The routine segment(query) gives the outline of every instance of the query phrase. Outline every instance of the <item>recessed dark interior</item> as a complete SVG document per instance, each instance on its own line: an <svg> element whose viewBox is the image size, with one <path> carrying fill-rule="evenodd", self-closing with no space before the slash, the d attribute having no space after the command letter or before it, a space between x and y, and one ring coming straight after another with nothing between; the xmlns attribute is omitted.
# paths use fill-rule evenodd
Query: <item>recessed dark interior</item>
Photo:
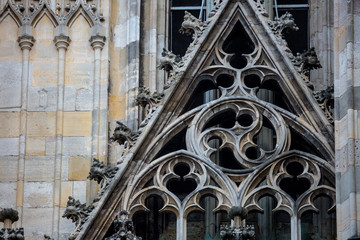
<svg viewBox="0 0 360 240"><path fill-rule="evenodd" d="M292 162L288 164L286 168L287 172L291 175L296 176L300 175L303 171L304 169L302 165L298 162Z"/></svg>
<svg viewBox="0 0 360 240"><path fill-rule="evenodd" d="M212 161L213 161L220 166L227 169L238 170L243 169L243 168L235 157L232 150L228 148L224 148L219 150L218 151L213 153L211 157L210 157Z"/></svg>
<svg viewBox="0 0 360 240"><path fill-rule="evenodd" d="M212 137L208 142L209 147L215 148L219 148L222 144L222 140L218 137Z"/></svg>
<svg viewBox="0 0 360 240"><path fill-rule="evenodd" d="M236 119L236 115L234 111L230 109L228 109L218 114L214 117L205 125L204 130L211 127L215 127L228 128L232 128L235 124Z"/></svg>
<svg viewBox="0 0 360 240"><path fill-rule="evenodd" d="M180 176L181 177L185 176L186 175L190 172L190 168L187 164L183 163L179 163L174 166L174 173Z"/></svg>
<svg viewBox="0 0 360 240"><path fill-rule="evenodd" d="M258 134L255 135L253 139L253 142L258 145L258 147L266 151L270 151L274 149L276 145L276 133L274 128L270 121L265 117L263 117L262 122L262 127L258 133Z"/></svg>
<svg viewBox="0 0 360 240"><path fill-rule="evenodd" d="M258 147L254 146L250 146L252 147L247 148L245 152L245 154L249 159L254 160L259 158L261 153Z"/></svg>
<svg viewBox="0 0 360 240"><path fill-rule="evenodd" d="M248 88L252 88L259 87L260 85L261 80L259 76L255 74L249 74L244 77L244 83Z"/></svg>
<svg viewBox="0 0 360 240"><path fill-rule="evenodd" d="M291 175L294 177L285 178L281 180L279 184L280 188L291 196L294 200L298 199L303 193L309 189L311 185L308 179L302 178L298 178L297 175ZM296 170L292 169L294 172L298 172Z"/></svg>
<svg viewBox="0 0 360 240"><path fill-rule="evenodd" d="M230 61L230 65L235 68L239 69L243 68L247 65L247 61L243 54L249 54L253 52L255 48L254 44L253 43L245 30L240 22L237 22L232 31L224 42L222 47L225 52L229 54L235 54L231 57Z"/></svg>
<svg viewBox="0 0 360 240"><path fill-rule="evenodd" d="M251 115L247 114L241 114L237 119L238 122L241 126L246 127L250 126L253 122L253 119Z"/></svg>
<svg viewBox="0 0 360 240"><path fill-rule="evenodd" d="M167 186L168 190L175 194L181 201L183 201L187 195L197 188L197 183L192 179L185 179L182 177L179 179L175 179L171 180L168 182L166 188Z"/></svg>
<svg viewBox="0 0 360 240"><path fill-rule="evenodd" d="M200 81L192 94L182 113L184 113L201 105L211 100L213 100L217 99L219 94L218 89L213 80L209 79L205 79Z"/></svg>
<svg viewBox="0 0 360 240"><path fill-rule="evenodd" d="M168 141L165 145L158 153L155 157L155 159L165 155L172 152L183 149L186 150L186 139L185 141L186 135L186 128L185 128L182 130Z"/></svg>
<svg viewBox="0 0 360 240"><path fill-rule="evenodd" d="M224 88L228 88L232 86L234 82L234 77L228 74L220 74L216 79L216 81L217 85L222 87Z"/></svg>
<svg viewBox="0 0 360 240"><path fill-rule="evenodd" d="M257 93L257 97L262 100L269 102L290 112L294 112L287 98L276 80L273 80L269 79L271 80L266 80L260 87L260 89Z"/></svg>
<svg viewBox="0 0 360 240"><path fill-rule="evenodd" d="M290 150L297 150L309 153L324 159L326 159L324 155L313 145L306 139L301 135L291 128L290 129L291 137L291 141Z"/></svg>

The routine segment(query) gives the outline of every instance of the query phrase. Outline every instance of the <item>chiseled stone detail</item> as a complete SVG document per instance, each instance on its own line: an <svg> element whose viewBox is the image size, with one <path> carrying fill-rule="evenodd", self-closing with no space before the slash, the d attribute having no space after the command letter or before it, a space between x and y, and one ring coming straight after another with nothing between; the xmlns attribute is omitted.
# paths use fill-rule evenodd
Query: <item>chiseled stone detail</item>
<svg viewBox="0 0 360 240"><path fill-rule="evenodd" d="M74 222L76 226L74 230L71 234L69 238L69 240L73 240L77 237L81 230L83 225L88 219L90 214L94 208L94 205L86 206L86 204L81 204L79 200L75 200L73 197L69 196L69 199L64 213L62 217L64 218L71 219L73 223Z"/></svg>
<svg viewBox="0 0 360 240"><path fill-rule="evenodd" d="M22 228L4 228L0 229L0 240L24 240L24 229Z"/></svg>
<svg viewBox="0 0 360 240"><path fill-rule="evenodd" d="M100 186L100 190L94 201L95 202L99 201L104 194L105 192L108 188L113 178L117 172L119 168L118 167L110 166L105 166L104 163L103 163L98 160L94 158L93 163L90 169L89 176L87 177L88 179L96 181Z"/></svg>
<svg viewBox="0 0 360 240"><path fill-rule="evenodd" d="M45 234L44 236L44 240L55 240L49 236Z"/></svg>
<svg viewBox="0 0 360 240"><path fill-rule="evenodd" d="M334 86L331 86L327 88L327 89L315 92L314 95L315 98L319 104L319 105L324 112L326 117L329 121L329 122L334 123L334 119L333 115L334 109Z"/></svg>
<svg viewBox="0 0 360 240"><path fill-rule="evenodd" d="M133 131L124 124L119 121L117 121L118 126L115 128L114 133L112 138L109 138L113 141L114 141L118 142L120 145L124 145L124 150L122 156L126 155L135 144L138 138L141 133L141 131Z"/></svg>
<svg viewBox="0 0 360 240"><path fill-rule="evenodd" d="M129 214L131 214L127 211L123 210L118 213L118 214L115 220L114 221L114 227L115 233L111 236L103 240L140 240L143 238L139 237L138 237L133 234L133 223L132 219L128 218Z"/></svg>
<svg viewBox="0 0 360 240"><path fill-rule="evenodd" d="M297 31L299 28L296 26L295 21L292 15L288 12L287 12L279 18L277 17L275 17L274 21L269 21L269 25L271 29L276 35L280 36L285 31L283 30L290 31Z"/></svg>
<svg viewBox="0 0 360 240"><path fill-rule="evenodd" d="M264 5L264 0L253 0L254 2L258 13L266 17L268 17L268 13L265 8Z"/></svg>
<svg viewBox="0 0 360 240"><path fill-rule="evenodd" d="M179 31L180 33L185 34L189 36L192 35L193 40L192 44L196 44L200 36L201 36L205 29L207 25L207 23L202 21L194 16L190 13L186 11L185 10L184 20Z"/></svg>
<svg viewBox="0 0 360 240"><path fill-rule="evenodd" d="M243 207L235 206L231 208L230 208L228 212L230 219L234 220L234 224L231 226L226 225L222 225L220 228L220 233L221 239L228 240L254 240L255 238L255 229L253 225L247 226L242 226L241 222L244 219L248 216L248 210Z"/></svg>
<svg viewBox="0 0 360 240"><path fill-rule="evenodd" d="M184 67L185 63L180 55L176 55L170 51L164 48L162 53L160 59L159 58L160 63L158 66L158 68L162 69L169 73L169 77L168 82L170 84L174 82L176 82L176 75L181 72L184 71Z"/></svg>
<svg viewBox="0 0 360 240"><path fill-rule="evenodd" d="M213 7L208 16L208 20L209 20L217 13L221 6L224 2L224 0L214 0Z"/></svg>
<svg viewBox="0 0 360 240"><path fill-rule="evenodd" d="M145 113L145 117L144 119L139 126L140 128L146 126L156 110L164 96L164 93L159 93L155 91L155 92L151 94L150 89L146 87L141 87L140 89L139 87L139 92L136 99L136 103L144 109Z"/></svg>

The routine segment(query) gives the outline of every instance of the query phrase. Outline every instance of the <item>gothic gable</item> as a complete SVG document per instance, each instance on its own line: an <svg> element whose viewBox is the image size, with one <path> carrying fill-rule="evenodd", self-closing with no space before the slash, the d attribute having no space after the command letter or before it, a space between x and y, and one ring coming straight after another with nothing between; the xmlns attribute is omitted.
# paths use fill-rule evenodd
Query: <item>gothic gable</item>
<svg viewBox="0 0 360 240"><path fill-rule="evenodd" d="M147 199L152 196L158 196L162 202L161 212L169 212L177 216L177 239L186 239L186 217L193 211L205 211L200 200L207 196L213 196L216 200L215 212L226 211L234 206L242 206L255 211L263 211L258 202L263 196L272 195L278 203L273 211L285 211L291 218L292 236L297 236L300 216L307 210L319 211L314 202L318 195L327 195L333 202L335 198L333 159L333 128L309 90L306 77L299 69L307 62L294 58L280 35L287 28L297 29L290 15L276 21L271 21L264 15L264 11L255 1L224 1L217 5L208 22L203 23L186 14L182 29L184 33L194 34L193 41L183 59L165 50L159 65L169 72L168 88L163 99L159 95L147 96L147 116L139 131L134 132L121 124L112 138L125 146L126 154L119 159L119 170L84 225L77 239L103 239L120 210L127 210L132 218L136 212L148 212ZM299 191L289 188L287 181L299 180ZM140 106L149 93L144 93L138 101Z"/></svg>

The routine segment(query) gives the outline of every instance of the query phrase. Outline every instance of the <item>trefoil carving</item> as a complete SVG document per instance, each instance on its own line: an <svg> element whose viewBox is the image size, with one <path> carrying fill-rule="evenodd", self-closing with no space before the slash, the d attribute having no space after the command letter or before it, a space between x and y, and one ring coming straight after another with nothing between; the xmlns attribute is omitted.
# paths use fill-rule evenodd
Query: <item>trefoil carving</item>
<svg viewBox="0 0 360 240"><path fill-rule="evenodd" d="M86 206L86 204L80 204L82 203L78 200L77 200L71 196L69 196L69 199L64 213L62 217L64 218L71 219L73 223L74 222L76 226L74 230L71 234L69 238L69 240L74 240L79 234L81 230L83 225L88 219L90 214L94 208L94 205Z"/></svg>
<svg viewBox="0 0 360 240"><path fill-rule="evenodd" d="M112 166L105 166L104 163L103 163L98 160L94 158L93 161L89 174L88 179L96 181L100 185L100 189L97 195L94 200L94 202L98 202L107 190L113 178L117 172L118 171L118 167Z"/></svg>
<svg viewBox="0 0 360 240"><path fill-rule="evenodd" d="M164 96L164 93L159 93L155 91L155 92L151 94L150 89L146 87L141 87L137 96L136 101L137 105L141 107L145 112L145 117L142 122L141 122L139 127L141 128L145 126L146 126L156 110Z"/></svg>
<svg viewBox="0 0 360 240"><path fill-rule="evenodd" d="M140 240L143 238L139 237L138 237L133 234L133 220L128 217L130 213L127 211L123 210L118 213L118 214L115 220L114 221L115 234L109 237L104 239L105 240Z"/></svg>
<svg viewBox="0 0 360 240"><path fill-rule="evenodd" d="M126 155L135 144L138 138L141 133L141 131L133 131L128 127L126 125L119 121L117 121L117 126L114 131L113 136L110 140L118 142L120 145L124 145L124 150L122 156Z"/></svg>

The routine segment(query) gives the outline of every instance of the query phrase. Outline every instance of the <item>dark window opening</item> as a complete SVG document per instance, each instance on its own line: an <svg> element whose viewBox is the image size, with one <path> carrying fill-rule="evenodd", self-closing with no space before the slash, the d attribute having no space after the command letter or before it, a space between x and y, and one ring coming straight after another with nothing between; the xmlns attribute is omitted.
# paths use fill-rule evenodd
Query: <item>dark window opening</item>
<svg viewBox="0 0 360 240"><path fill-rule="evenodd" d="M203 130L207 129L211 127L230 128L234 127L236 119L236 113L231 109L227 109L222 112L219 113L208 122L203 129Z"/></svg>
<svg viewBox="0 0 360 240"><path fill-rule="evenodd" d="M159 152L155 157L155 159L165 155L169 153L177 151L182 149L186 150L186 128L185 128L182 130L171 139L165 145Z"/></svg>
<svg viewBox="0 0 360 240"><path fill-rule="evenodd" d="M247 65L247 61L243 54L249 54L253 52L255 48L254 44L251 40L246 31L243 27L240 22L237 22L232 31L224 42L222 48L226 53L231 54L235 54L231 57L230 61L230 65L235 68L240 69L244 68Z"/></svg>
<svg viewBox="0 0 360 240"><path fill-rule="evenodd" d="M325 158L317 148L310 143L302 136L292 129L290 127L291 137L291 141L290 150L297 150L309 153L324 159Z"/></svg>

